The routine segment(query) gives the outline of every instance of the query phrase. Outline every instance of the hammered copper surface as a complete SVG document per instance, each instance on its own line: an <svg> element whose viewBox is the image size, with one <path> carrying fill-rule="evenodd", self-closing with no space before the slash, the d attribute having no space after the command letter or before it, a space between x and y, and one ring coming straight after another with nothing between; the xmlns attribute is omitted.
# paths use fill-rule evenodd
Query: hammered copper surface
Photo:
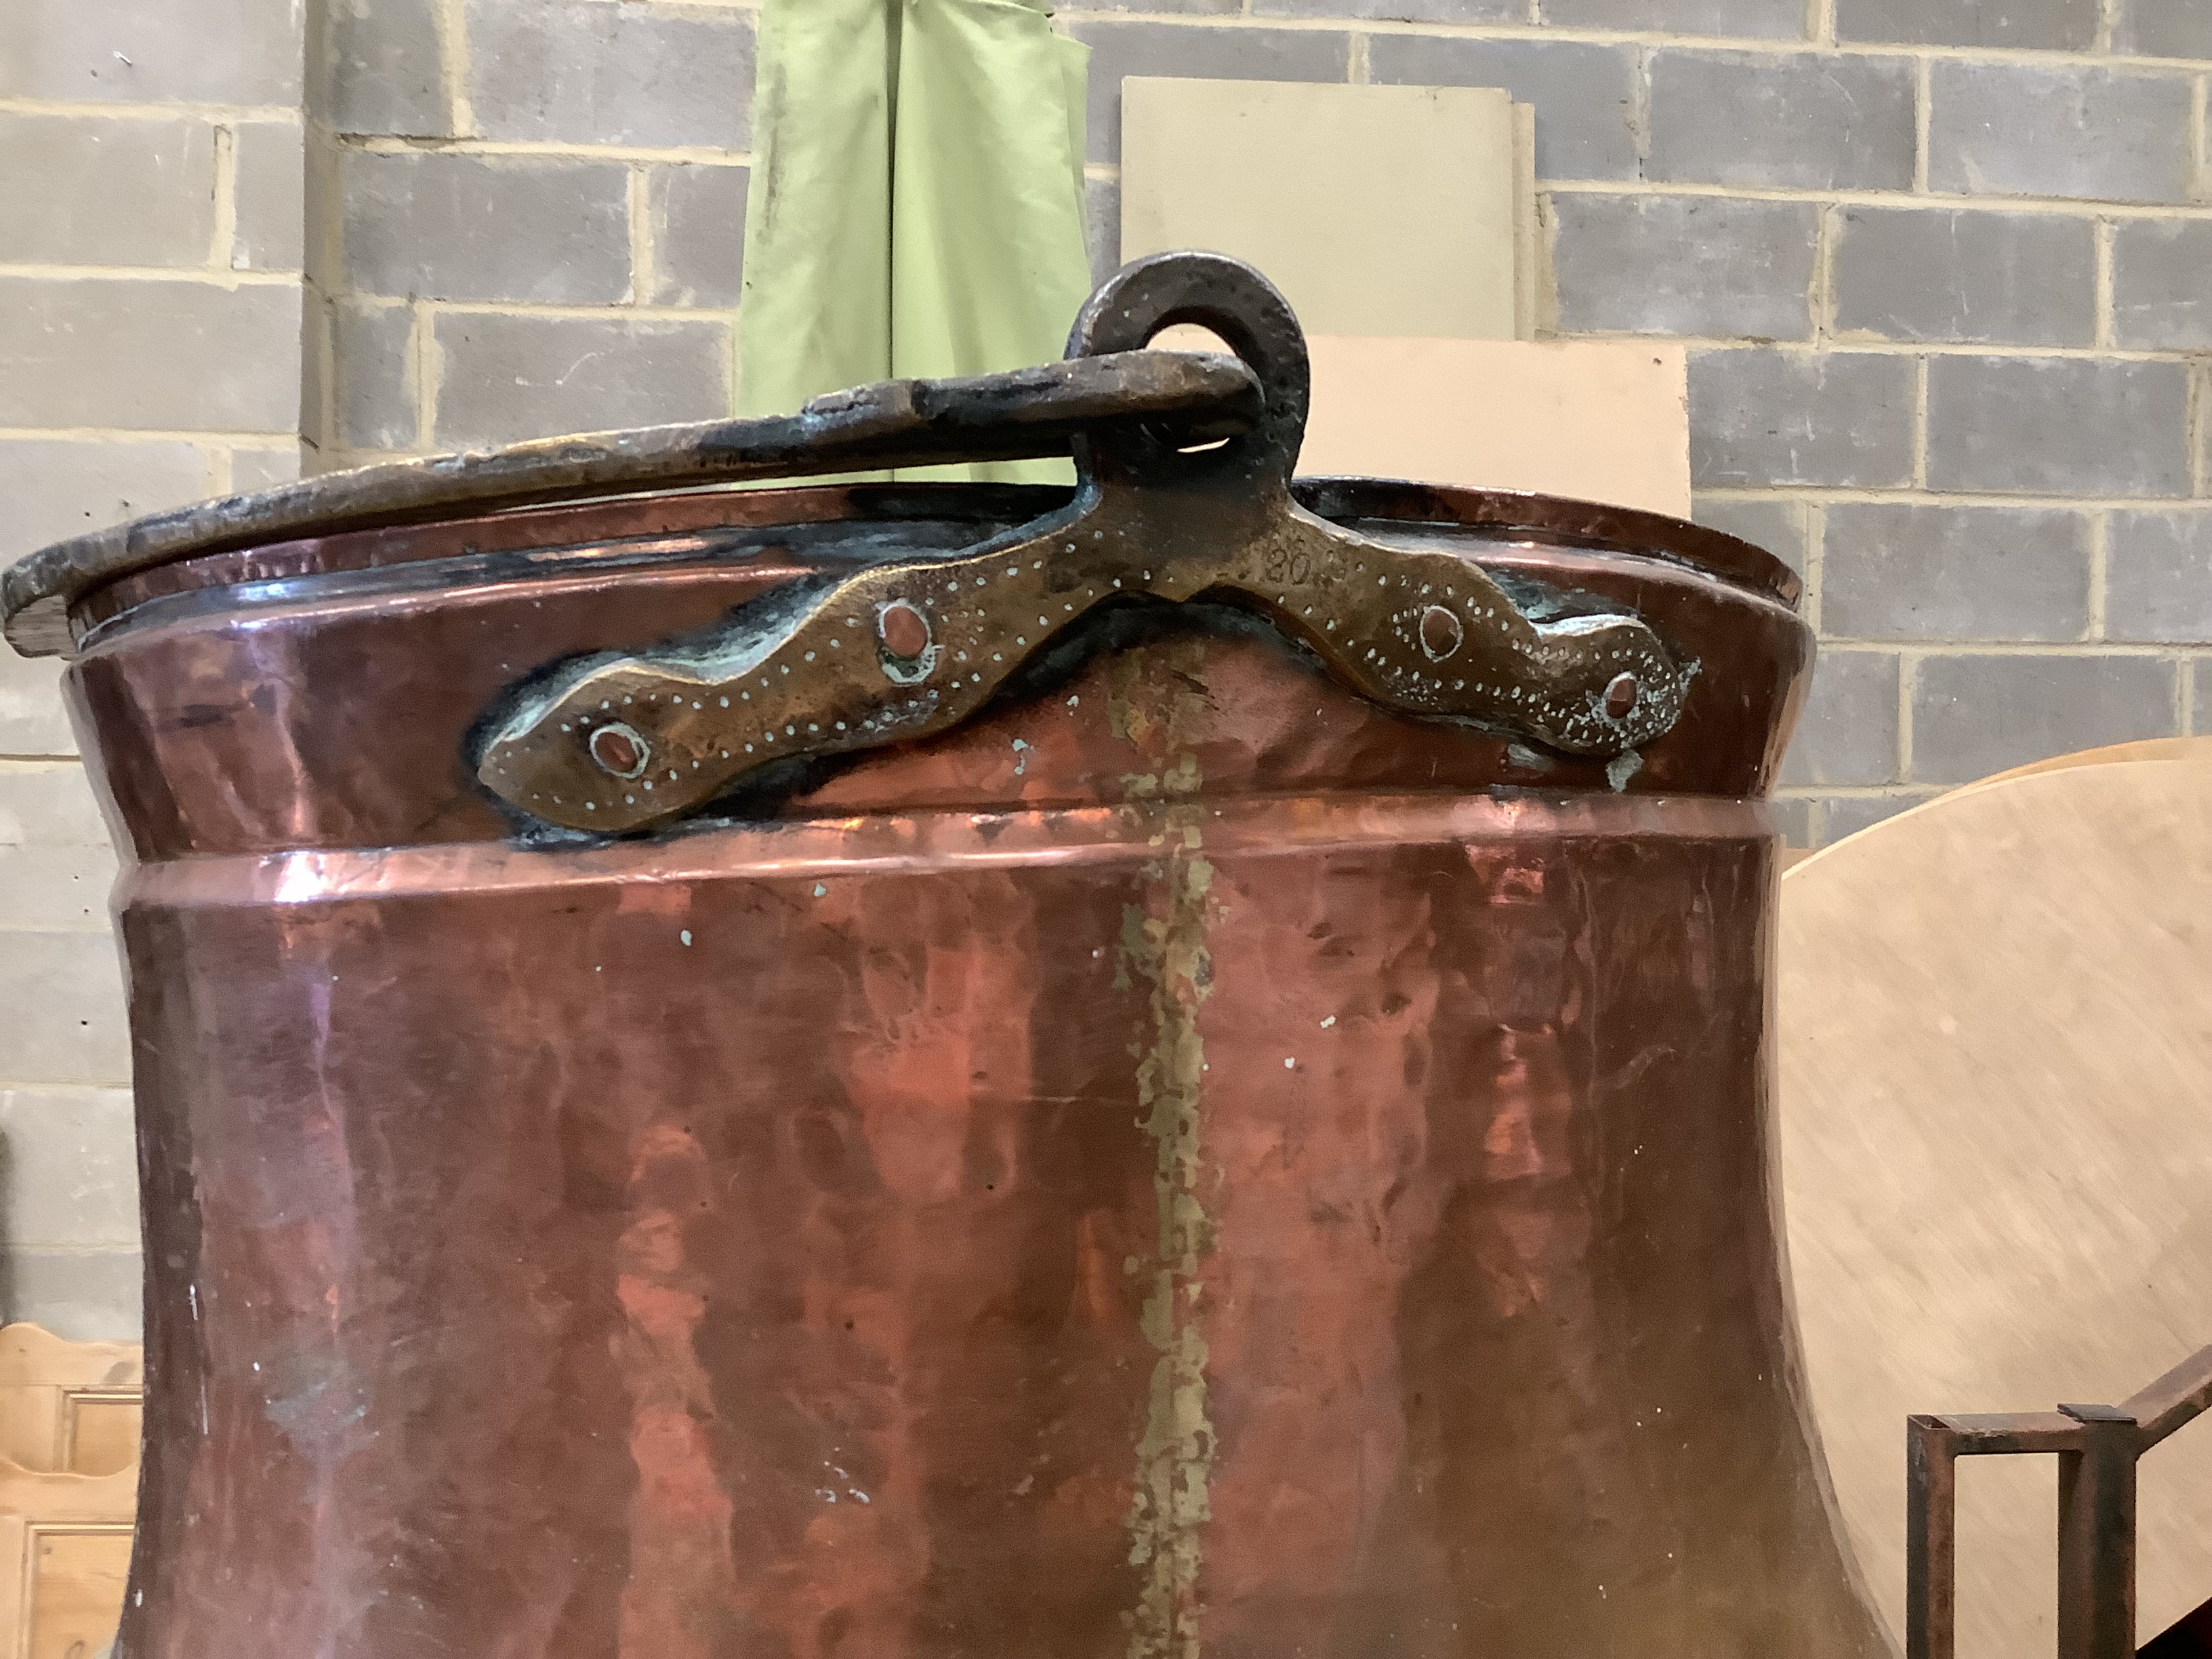
<svg viewBox="0 0 2212 1659"><path fill-rule="evenodd" d="M811 490L584 507L206 556L86 596L70 693L119 830L148 1238L148 1462L121 1659L1846 1659L1884 1651L1840 1547L1798 1377L1765 1131L1773 834L1761 803L1810 665L1785 572L1741 544L1645 516L1407 486L1324 485L1304 499L1369 538L1465 559L1521 605L1555 597L1638 617L1695 672L1672 729L1613 766L1367 702L1252 614L1198 602L1091 617L968 722L918 743L791 767L654 836L584 836L528 822L477 784L471 762L507 687L583 652L638 653L781 585L1014 528L1038 497L998 490Z"/></svg>
<svg viewBox="0 0 2212 1659"><path fill-rule="evenodd" d="M1759 1131L1759 997L1770 845L1741 812L1645 807L1577 814L1466 802L1402 840L1382 801L1343 807L1345 845L1277 846L1290 807L1209 835L1206 808L1104 814L1008 861L965 819L878 828L905 867L854 868L836 832L721 831L685 844L673 879L661 852L342 859L334 869L201 871L185 896L142 876L125 930L139 973L154 1245L169 1271L151 1334L158 1406L131 1655L501 1653L654 1659L764 1655L1874 1655L1879 1647L1844 1580L1796 1402ZM1172 776L1191 750L1170 742L1121 763Z"/></svg>
<svg viewBox="0 0 2212 1659"><path fill-rule="evenodd" d="M809 1655L1876 1655L1881 1644L1848 1583L1801 1412L1765 1161L1765 922L1774 844L1755 806L1720 800L1322 793L1252 796L1206 770L1262 734L1334 716L1303 756L1316 776L1358 769L1377 717L1262 641L1186 635L1093 661L1055 697L884 766L1000 779L999 810L885 812L539 852L483 840L163 860L137 868L124 893L146 1147L154 1413L131 1659L501 1652L572 1659ZM1087 773L1111 805L1023 810L1018 793L1048 761L1063 796Z"/></svg>

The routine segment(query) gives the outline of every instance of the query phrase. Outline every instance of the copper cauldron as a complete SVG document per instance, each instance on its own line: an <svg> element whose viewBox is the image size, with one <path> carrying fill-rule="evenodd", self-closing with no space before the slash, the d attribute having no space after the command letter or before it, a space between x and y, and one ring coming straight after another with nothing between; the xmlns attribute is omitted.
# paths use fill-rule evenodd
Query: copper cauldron
<svg viewBox="0 0 2212 1659"><path fill-rule="evenodd" d="M823 400L797 417L574 439L337 476L152 520L34 555L4 589L11 638L74 655L68 690L119 832L147 1235L149 1418L141 1527L118 1653L125 1659L1872 1659L1885 1649L1839 1544L1799 1379L1767 1139L1772 775L1812 653L1786 568L1730 538L1622 509L1379 482L1288 482L1306 407L1304 343L1279 296L1231 261L1178 254L1130 266L1089 305L1065 363L980 381L894 384ZM1066 491L891 484L679 494L677 486L1073 450L1082 482ZM1236 356L1137 350L1176 321L1210 326Z"/></svg>

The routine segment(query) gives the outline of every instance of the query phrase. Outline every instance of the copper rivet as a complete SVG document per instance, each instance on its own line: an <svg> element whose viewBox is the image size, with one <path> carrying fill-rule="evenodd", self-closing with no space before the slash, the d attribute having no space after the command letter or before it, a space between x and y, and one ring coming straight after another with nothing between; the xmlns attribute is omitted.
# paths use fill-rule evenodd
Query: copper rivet
<svg viewBox="0 0 2212 1659"><path fill-rule="evenodd" d="M1604 705L1607 714L1616 720L1623 718L1635 707L1640 693L1639 683L1632 673L1624 672L1616 676L1608 684L1604 694Z"/></svg>
<svg viewBox="0 0 2212 1659"><path fill-rule="evenodd" d="M921 656L931 644L931 630L927 618L910 602L897 600L886 605L878 615L878 634L884 651L892 657L908 660Z"/></svg>
<svg viewBox="0 0 2212 1659"><path fill-rule="evenodd" d="M1463 626L1455 613L1443 605L1431 605L1423 614L1419 627L1419 640L1424 652L1432 660L1440 661L1449 658L1457 651L1463 641Z"/></svg>
<svg viewBox="0 0 2212 1659"><path fill-rule="evenodd" d="M611 723L594 731L589 741L589 751L596 763L613 776L634 778L643 771L650 757L649 747L641 734L623 723Z"/></svg>

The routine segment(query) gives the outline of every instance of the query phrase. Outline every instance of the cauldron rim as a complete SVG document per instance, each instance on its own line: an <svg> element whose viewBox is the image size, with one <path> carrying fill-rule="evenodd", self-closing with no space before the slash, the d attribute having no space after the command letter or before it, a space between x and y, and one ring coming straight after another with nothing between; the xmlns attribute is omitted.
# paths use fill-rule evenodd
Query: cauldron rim
<svg viewBox="0 0 2212 1659"><path fill-rule="evenodd" d="M225 586L241 578L224 555L289 556L299 575L442 558L493 533L503 548L550 548L723 529L844 522L883 525L923 519L1018 525L1066 501L1068 487L911 481L886 483L819 483L634 492L495 511L462 510L400 523L350 528L343 521L271 537L252 528L289 487L215 500L185 511L197 532L149 557L132 532L143 526L177 526L179 514L151 514L113 530L52 544L18 561L6 571L0 602L8 639L23 655L73 654L85 629L130 607L128 602L86 618L70 614L104 590L156 571L171 573L161 592ZM1327 520L1457 530L1488 538L1520 536L1553 544L1658 558L1795 607L1803 587L1796 573L1770 552L1730 534L1657 512L1536 493L1370 477L1298 477L1291 488L1300 504Z"/></svg>

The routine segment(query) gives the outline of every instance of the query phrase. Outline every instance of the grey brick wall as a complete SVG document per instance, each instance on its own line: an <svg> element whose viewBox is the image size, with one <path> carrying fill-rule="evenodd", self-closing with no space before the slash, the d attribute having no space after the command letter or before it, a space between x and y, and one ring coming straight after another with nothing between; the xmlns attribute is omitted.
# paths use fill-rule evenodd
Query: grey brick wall
<svg viewBox="0 0 2212 1659"><path fill-rule="evenodd" d="M295 0L11 0L0 7L0 562L53 539L235 488L259 488L297 474L301 355L303 234L302 19ZM121 990L106 903L115 862L58 698L56 665L0 653L0 1232L9 1246L0 1282L0 1317L34 1319L70 1337L127 1337L139 1325L138 1247Z"/></svg>
<svg viewBox="0 0 2212 1659"><path fill-rule="evenodd" d="M1838 210L1832 224L1832 326L1836 336L1914 341L2085 346L2094 343L2098 327L2098 226L2089 219L2072 216L1963 210L1848 206Z"/></svg>
<svg viewBox="0 0 2212 1659"><path fill-rule="evenodd" d="M318 471L402 453L489 444L569 430L716 416L733 409L734 317L742 254L753 69L754 9L750 3L615 3L615 0L313 0L307 10L308 330L313 372L301 416L308 466Z"/></svg>

